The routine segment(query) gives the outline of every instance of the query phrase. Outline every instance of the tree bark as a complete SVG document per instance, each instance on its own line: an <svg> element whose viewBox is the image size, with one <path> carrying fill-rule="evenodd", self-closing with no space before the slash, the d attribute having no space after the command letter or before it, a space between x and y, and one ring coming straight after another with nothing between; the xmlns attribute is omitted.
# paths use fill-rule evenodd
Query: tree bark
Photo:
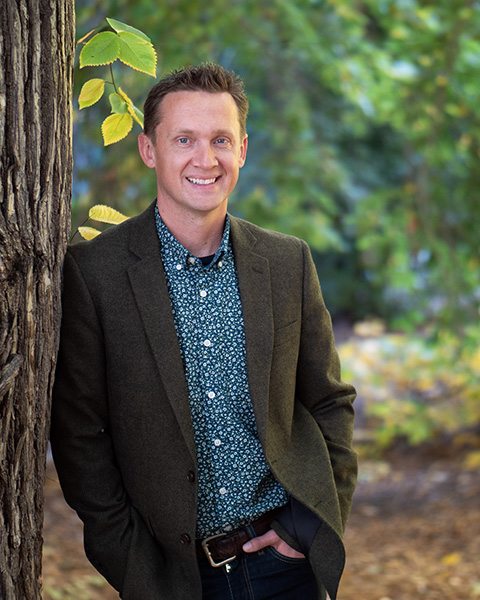
<svg viewBox="0 0 480 600"><path fill-rule="evenodd" d="M69 234L72 161L71 140L71 101L74 52L74 0L1 0L0 9L0 600L35 600L41 597L41 573L43 498L51 391L59 336L61 268Z"/></svg>

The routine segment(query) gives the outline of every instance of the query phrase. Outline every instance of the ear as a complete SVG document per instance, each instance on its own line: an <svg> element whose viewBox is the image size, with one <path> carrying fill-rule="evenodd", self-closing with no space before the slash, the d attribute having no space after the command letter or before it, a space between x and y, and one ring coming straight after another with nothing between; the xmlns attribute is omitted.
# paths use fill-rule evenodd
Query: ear
<svg viewBox="0 0 480 600"><path fill-rule="evenodd" d="M142 133L138 137L138 143L139 153L142 159L146 166L150 168L154 168L156 164L154 146L152 142L146 134Z"/></svg>
<svg viewBox="0 0 480 600"><path fill-rule="evenodd" d="M247 149L248 145L248 135L245 135L240 147L240 158L239 165L241 169L244 165L246 160Z"/></svg>

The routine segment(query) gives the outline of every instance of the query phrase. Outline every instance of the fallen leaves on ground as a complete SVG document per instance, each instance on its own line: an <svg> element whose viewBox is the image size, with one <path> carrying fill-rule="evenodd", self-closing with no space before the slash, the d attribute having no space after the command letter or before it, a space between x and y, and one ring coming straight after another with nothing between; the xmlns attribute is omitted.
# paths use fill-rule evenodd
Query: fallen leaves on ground
<svg viewBox="0 0 480 600"><path fill-rule="evenodd" d="M480 597L480 571L478 559L480 552L480 471L466 469L461 457L436 459L432 456L418 456L418 451L410 450L407 455L396 456L385 470L385 463L381 463L380 475L376 478L371 473L375 470L371 463L365 464L367 477L360 481L345 538L347 549L347 564L340 590L339 600L473 600Z"/></svg>
<svg viewBox="0 0 480 600"><path fill-rule="evenodd" d="M383 461L361 461L360 480L345 538L347 549L347 563L337 600L474 600L480 597L480 570L478 560L480 553L480 470L468 468L461 454L446 457L422 453L417 449L392 454ZM76 516L64 502L53 466L49 464L46 489L44 571L44 600L115 600L119 596L89 564L83 553L82 528Z"/></svg>

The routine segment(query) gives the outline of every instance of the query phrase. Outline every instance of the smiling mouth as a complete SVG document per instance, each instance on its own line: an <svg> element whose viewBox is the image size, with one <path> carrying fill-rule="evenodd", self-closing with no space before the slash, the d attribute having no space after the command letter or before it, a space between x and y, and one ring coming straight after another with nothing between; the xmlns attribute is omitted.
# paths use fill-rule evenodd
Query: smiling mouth
<svg viewBox="0 0 480 600"><path fill-rule="evenodd" d="M218 178L218 177L211 178L207 179L203 179L193 178L187 177L187 180L192 183L198 185L208 185L216 182Z"/></svg>

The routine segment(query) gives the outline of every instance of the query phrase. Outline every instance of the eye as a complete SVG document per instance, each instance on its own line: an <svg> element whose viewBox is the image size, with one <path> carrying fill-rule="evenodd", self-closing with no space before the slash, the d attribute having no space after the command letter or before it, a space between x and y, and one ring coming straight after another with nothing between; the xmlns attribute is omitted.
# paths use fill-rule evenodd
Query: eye
<svg viewBox="0 0 480 600"><path fill-rule="evenodd" d="M218 145L227 145L230 143L228 138L220 137L222 138L218 138L215 143Z"/></svg>
<svg viewBox="0 0 480 600"><path fill-rule="evenodd" d="M178 139L178 143L182 145L183 145L187 144L189 140L185 137L182 137Z"/></svg>

